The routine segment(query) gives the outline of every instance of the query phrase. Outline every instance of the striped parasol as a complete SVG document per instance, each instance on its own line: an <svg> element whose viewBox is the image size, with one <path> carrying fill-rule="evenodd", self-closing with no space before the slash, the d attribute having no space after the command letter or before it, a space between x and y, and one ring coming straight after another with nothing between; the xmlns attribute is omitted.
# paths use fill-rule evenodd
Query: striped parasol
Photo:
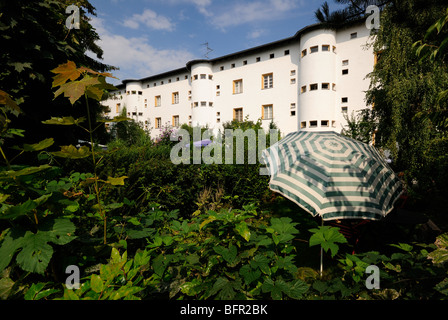
<svg viewBox="0 0 448 320"><path fill-rule="evenodd" d="M401 183L387 163L374 147L334 132L310 132L301 131L291 133L268 149L264 150L262 156L269 169L271 190L278 192L294 202L314 216L321 216L322 220L347 219L363 219L378 220L387 215L393 208L394 203L399 197L402 192Z"/></svg>

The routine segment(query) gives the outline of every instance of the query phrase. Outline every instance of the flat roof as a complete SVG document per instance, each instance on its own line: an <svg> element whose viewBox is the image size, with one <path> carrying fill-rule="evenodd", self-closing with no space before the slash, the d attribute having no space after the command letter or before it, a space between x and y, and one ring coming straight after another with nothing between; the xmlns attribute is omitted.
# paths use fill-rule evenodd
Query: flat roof
<svg viewBox="0 0 448 320"><path fill-rule="evenodd" d="M286 38L258 46L233 53L219 57L211 59L197 59L187 62L185 67L180 68L147 77L140 79L126 79L121 82L123 83L115 87L119 88L123 88L126 83L133 82L145 82L167 77L183 73L189 72L193 64L202 63L209 63L213 64L222 61L224 61L236 58L240 56L247 55L253 53L267 50L273 48L279 47L290 43L299 41L302 35L308 32L320 29L330 29L328 26L322 23L314 23L316 24L309 25L303 28L298 31L291 37ZM356 22L350 24L355 24L359 21L354 21ZM341 27L347 27L346 25Z"/></svg>

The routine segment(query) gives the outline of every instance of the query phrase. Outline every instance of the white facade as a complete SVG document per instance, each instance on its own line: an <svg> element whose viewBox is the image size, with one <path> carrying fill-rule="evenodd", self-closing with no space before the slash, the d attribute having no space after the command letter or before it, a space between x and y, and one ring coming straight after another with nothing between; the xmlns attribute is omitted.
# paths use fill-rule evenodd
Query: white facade
<svg viewBox="0 0 448 320"><path fill-rule="evenodd" d="M264 128L268 128L270 121L274 122L283 134L300 130L332 131L340 132L345 125L344 114L366 108L365 93L369 86L369 81L366 77L374 68L374 54L371 47L367 48L370 32L363 23L337 31L324 29L319 25L308 26L290 38L214 59L189 61L184 68L138 80L125 80L104 104L109 107L108 117L118 116L125 106L129 116L143 123L146 129L151 129L151 134L154 138L160 134L160 128L167 125L176 127L184 123L194 126L207 126L215 131L222 129L222 123L235 119L256 121L261 118Z"/></svg>

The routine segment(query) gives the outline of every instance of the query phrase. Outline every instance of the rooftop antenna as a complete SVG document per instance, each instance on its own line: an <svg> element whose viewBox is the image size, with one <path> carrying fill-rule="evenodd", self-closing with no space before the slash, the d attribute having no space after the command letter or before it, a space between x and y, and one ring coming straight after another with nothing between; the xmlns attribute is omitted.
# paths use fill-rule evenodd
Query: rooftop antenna
<svg viewBox="0 0 448 320"><path fill-rule="evenodd" d="M206 52L204 56L207 59L209 59L209 54L214 51L214 50L209 47L209 43L207 42L203 43L202 45L206 47Z"/></svg>

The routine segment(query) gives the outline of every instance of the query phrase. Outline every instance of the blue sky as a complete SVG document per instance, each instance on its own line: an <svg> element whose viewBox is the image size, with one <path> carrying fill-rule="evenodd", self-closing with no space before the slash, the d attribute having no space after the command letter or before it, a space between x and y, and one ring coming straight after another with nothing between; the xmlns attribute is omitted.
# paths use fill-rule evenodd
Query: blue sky
<svg viewBox="0 0 448 320"><path fill-rule="evenodd" d="M303 27L316 22L314 12L324 2L321 0L211 0L89 0L96 9L97 16L92 18L91 24L95 27L102 40L97 42L104 51L104 62L121 68L113 73L121 81L112 81L115 85L125 79L138 79L185 66L187 61L205 58L206 48L203 44L207 42L213 51L209 53L209 58L214 58L292 36Z"/></svg>

